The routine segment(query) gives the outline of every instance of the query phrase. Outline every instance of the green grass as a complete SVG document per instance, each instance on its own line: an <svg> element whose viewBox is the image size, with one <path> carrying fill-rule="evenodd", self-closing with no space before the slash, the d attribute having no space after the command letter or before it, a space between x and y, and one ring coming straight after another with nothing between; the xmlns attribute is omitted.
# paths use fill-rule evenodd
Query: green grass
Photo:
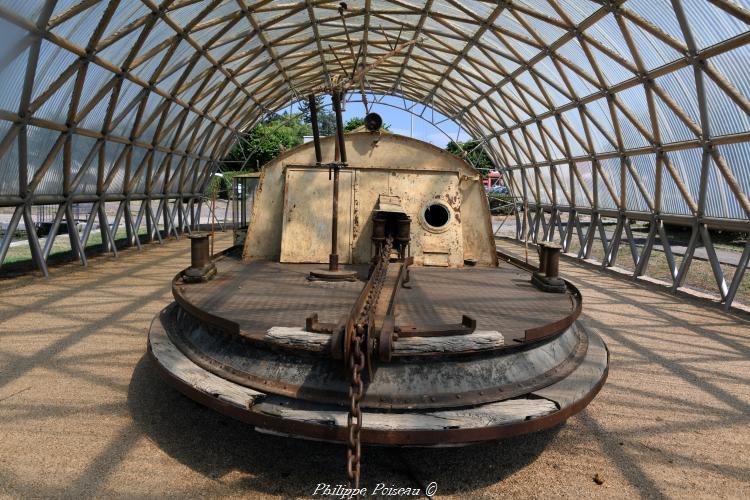
<svg viewBox="0 0 750 500"><path fill-rule="evenodd" d="M701 259L693 258L684 283L686 287L718 295L718 289L710 263ZM665 253L654 249L651 253L645 275L664 281L671 284L672 280ZM634 272L635 267L629 246L625 240L620 246L615 266ZM750 305L750 272L746 271L738 289L735 300ZM600 239L596 238L592 246L591 258L601 262L604 257L604 250ZM729 286L737 267L722 264L721 266L727 286ZM580 248L575 235L571 247L576 253ZM675 263L678 270L682 261L682 257L675 255ZM640 254L643 249L643 245L636 245Z"/></svg>
<svg viewBox="0 0 750 500"><path fill-rule="evenodd" d="M30 247L25 243L9 249L5 259L2 264L3 268L23 268L29 265L33 266ZM49 256L48 261L51 263L63 262L73 260L73 254L67 233L57 234ZM101 252L102 248L102 238L100 230L92 230L85 250L87 255ZM123 246L127 233L125 229L121 227L115 235L115 240L118 247ZM147 229L143 226L139 231L140 236L146 235ZM44 242L40 241L40 245L44 247Z"/></svg>

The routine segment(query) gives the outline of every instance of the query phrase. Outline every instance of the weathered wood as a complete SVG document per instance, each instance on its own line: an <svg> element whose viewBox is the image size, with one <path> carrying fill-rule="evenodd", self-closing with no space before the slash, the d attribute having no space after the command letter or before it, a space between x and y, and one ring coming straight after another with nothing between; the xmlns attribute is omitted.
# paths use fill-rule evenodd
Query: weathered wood
<svg viewBox="0 0 750 500"><path fill-rule="evenodd" d="M279 345L285 346L302 348L317 352L322 352L330 349L331 335L306 331L302 329L294 327L289 327L275 326L268 330L263 340Z"/></svg>
<svg viewBox="0 0 750 500"><path fill-rule="evenodd" d="M218 399L241 408L251 408L258 399L263 398L265 394L239 385L219 377L198 366L185 356L169 339L161 322L164 310L162 314L153 320L149 335L149 346L158 363L176 379L188 385L205 394L209 394Z"/></svg>
<svg viewBox="0 0 750 500"><path fill-rule="evenodd" d="M157 317L152 323L149 336L149 348L160 365L178 380L201 392L233 405L263 414L296 421L331 426L346 427L347 413L343 410L314 410L307 404L283 398L273 401L263 401L265 394L239 385L214 375L193 363L171 342L161 322L161 317ZM366 412L363 418L363 428L377 430L432 430L487 427L521 422L529 418L536 418L556 411L558 406L548 399L513 399L470 408L420 413L376 413ZM330 337L324 334L317 334L291 328L277 327L267 333L284 342L298 342L304 339ZM479 332L493 334L498 332Z"/></svg>
<svg viewBox="0 0 750 500"><path fill-rule="evenodd" d="M533 392L534 395L553 401L558 404L560 408L564 408L580 400L598 383L607 367L608 363L608 353L605 345L599 336L589 331L589 343L587 352L583 361L569 376L557 383L540 390Z"/></svg>
<svg viewBox="0 0 750 500"><path fill-rule="evenodd" d="M494 331L476 331L470 334L433 337L406 337L398 339L394 344L394 351L396 355L424 354L433 352L454 353L498 348L504 346L504 337L500 332Z"/></svg>
<svg viewBox="0 0 750 500"><path fill-rule="evenodd" d="M481 428L491 426L505 425L524 421L529 418L537 418L551 413L557 410L555 403L545 399L515 399L487 404L472 408L420 413L382 413L364 412L362 419L364 429L373 430L397 430L402 432L428 430L460 429ZM347 427L347 412L343 410L315 410L268 402L262 402L254 407L252 411L295 421L335 427Z"/></svg>
<svg viewBox="0 0 750 500"><path fill-rule="evenodd" d="M394 343L395 355L416 355L435 352L446 353L455 353L498 348L504 346L504 339L502 334L496 331L476 331L470 334L435 337L404 337ZM299 328L275 326L269 329L264 337L265 341L282 346L302 348L317 352L323 352L330 349L331 335L309 332Z"/></svg>

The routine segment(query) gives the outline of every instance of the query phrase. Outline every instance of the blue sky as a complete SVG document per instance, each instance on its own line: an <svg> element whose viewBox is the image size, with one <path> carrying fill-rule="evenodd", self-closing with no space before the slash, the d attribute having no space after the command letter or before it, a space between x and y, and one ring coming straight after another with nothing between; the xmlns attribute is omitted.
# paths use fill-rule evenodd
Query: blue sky
<svg viewBox="0 0 750 500"><path fill-rule="evenodd" d="M428 142L442 148L451 140L455 140L459 131L458 125L435 111L433 116L432 111L428 108L423 115L425 119L415 116L411 120L412 114L395 107L404 108L404 102L401 98L389 96L373 96L368 94L368 103L370 103L370 110L380 114L385 124L390 125L391 132L409 136L412 129L414 138ZM361 101L359 102L347 102L343 115L345 122L352 117L365 117L365 108ZM472 138L462 129L458 137L458 141L465 141ZM414 108L417 114L422 112L423 106L418 104ZM352 99L360 99L360 95L358 93L347 96ZM428 120L434 120L435 123L439 123L439 128L431 124ZM293 111L297 112L297 106L293 106ZM380 104L373 101L382 99ZM330 99L326 97L325 102L329 103ZM407 106L411 106L411 102L407 101ZM449 139L445 134L451 135ZM286 110L278 110L282 112Z"/></svg>

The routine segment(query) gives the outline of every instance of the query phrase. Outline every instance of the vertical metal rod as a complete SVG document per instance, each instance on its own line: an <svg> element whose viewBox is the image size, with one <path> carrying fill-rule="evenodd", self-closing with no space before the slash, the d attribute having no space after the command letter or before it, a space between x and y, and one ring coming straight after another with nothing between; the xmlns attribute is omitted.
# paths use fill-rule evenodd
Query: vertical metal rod
<svg viewBox="0 0 750 500"><path fill-rule="evenodd" d="M152 240L153 242L153 230L150 217L146 214L145 222L146 222L147 237L147 241L151 242ZM147 198L141 203L146 205L147 209L150 207L150 198Z"/></svg>
<svg viewBox="0 0 750 500"><path fill-rule="evenodd" d="M161 215L161 217L164 229L165 237L168 239L173 228L171 227L169 217L169 203L167 198L162 200L163 209Z"/></svg>
<svg viewBox="0 0 750 500"><path fill-rule="evenodd" d="M329 271L338 271L337 235L338 231L338 209L339 187L339 173L340 169L338 167L334 167L333 178L333 192L332 215L332 223L331 225L332 229L331 252L329 259Z"/></svg>
<svg viewBox="0 0 750 500"><path fill-rule="evenodd" d="M134 237L132 229L132 220L130 214L130 210L129 208L130 202L127 198L124 202L124 219L125 223L126 235L127 246L133 246L134 242Z"/></svg>
<svg viewBox="0 0 750 500"><path fill-rule="evenodd" d="M322 155L318 122L317 111L317 107L314 94L310 94L309 98L308 98L310 114L310 120L312 128L314 143L316 162L319 165L322 161Z"/></svg>
<svg viewBox="0 0 750 500"><path fill-rule="evenodd" d="M216 218L215 214L216 200L216 191L214 190L212 197L211 210L213 217L211 220L210 246L210 256L214 256L214 247L215 231L214 222Z"/></svg>
<svg viewBox="0 0 750 500"><path fill-rule="evenodd" d="M331 243L331 252L329 256L329 271L338 271L337 235L338 231L338 205L340 177L340 167L347 164L347 159L344 141L344 134L343 121L341 107L341 94L338 90L333 92L332 99L336 120L336 136L340 163L335 163L333 170L333 189L331 229L332 230Z"/></svg>
<svg viewBox="0 0 750 500"><path fill-rule="evenodd" d="M238 223L238 214L239 196L238 189L239 185L239 181L236 177L232 179L232 193L231 197L233 218L233 228L235 231L242 225Z"/></svg>
<svg viewBox="0 0 750 500"><path fill-rule="evenodd" d="M341 108L341 93L337 91L333 93L333 103L336 119L336 131L340 154L340 160L343 165L347 164L347 157L344 140L344 130L342 113Z"/></svg>

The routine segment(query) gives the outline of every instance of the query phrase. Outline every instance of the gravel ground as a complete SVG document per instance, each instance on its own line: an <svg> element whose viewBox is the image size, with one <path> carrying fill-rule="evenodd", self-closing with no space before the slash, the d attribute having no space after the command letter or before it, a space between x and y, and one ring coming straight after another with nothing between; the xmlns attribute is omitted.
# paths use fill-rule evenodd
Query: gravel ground
<svg viewBox="0 0 750 500"><path fill-rule="evenodd" d="M318 483L343 483L344 448L260 435L181 396L160 381L144 355L147 329L152 317L170 301L170 277L189 262L188 243L185 239L162 246L149 244L144 252L126 251L117 259L106 257L91 260L89 271L72 265L52 270L50 279L22 278L0 282L0 495L15 498L46 497L242 497L246 498L311 496ZM610 379L592 405L560 427L530 436L460 449L364 449L363 476L371 492L377 483L414 488L437 482L437 496L488 498L499 497L746 497L750 496L750 322L713 308L674 297L564 261L561 270L579 285L584 295L584 325L605 337L611 352ZM217 249L230 243L228 234L217 239Z"/></svg>

